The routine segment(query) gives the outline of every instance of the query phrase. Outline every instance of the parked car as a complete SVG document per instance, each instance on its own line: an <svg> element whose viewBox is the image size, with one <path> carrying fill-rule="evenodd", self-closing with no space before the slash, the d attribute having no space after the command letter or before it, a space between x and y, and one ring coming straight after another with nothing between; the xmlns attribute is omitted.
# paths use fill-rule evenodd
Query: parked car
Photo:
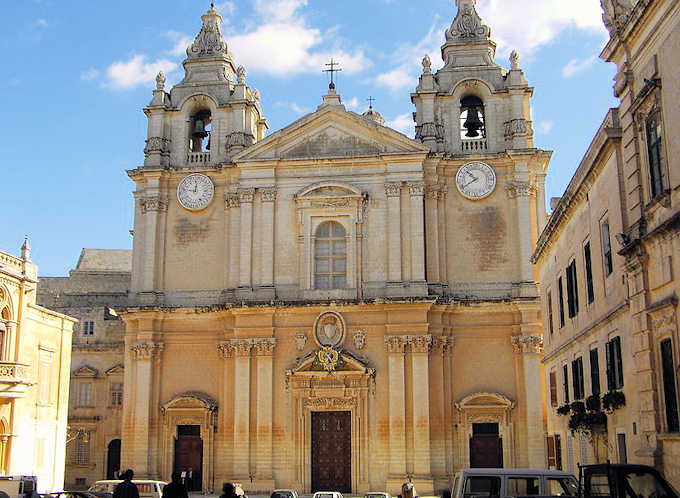
<svg viewBox="0 0 680 498"><path fill-rule="evenodd" d="M578 482L573 474L561 471L530 469L465 469L456 473L451 494L452 498L508 498L534 496L576 496L578 492Z"/></svg>
<svg viewBox="0 0 680 498"><path fill-rule="evenodd" d="M391 494L384 492L369 492L365 494L364 493L364 498L392 498Z"/></svg>
<svg viewBox="0 0 680 498"><path fill-rule="evenodd" d="M343 498L343 495L339 492L329 491L326 491L322 492L316 492L313 494L313 498Z"/></svg>
<svg viewBox="0 0 680 498"><path fill-rule="evenodd" d="M668 483L660 472L654 468L649 466L632 464L592 464L579 467L579 479L581 487L580 497L589 498L601 497L620 498L634 497L639 498L677 498L679 493Z"/></svg>
<svg viewBox="0 0 680 498"><path fill-rule="evenodd" d="M140 498L161 498L163 487L168 483L164 481L148 480L133 480L131 481L136 484L139 492ZM123 480L100 480L102 481L97 481L87 490L91 492L102 492L113 493L117 484L121 483Z"/></svg>
<svg viewBox="0 0 680 498"><path fill-rule="evenodd" d="M277 490L274 490L271 494L270 498L298 498L298 495L296 491L288 489L281 489Z"/></svg>
<svg viewBox="0 0 680 498"><path fill-rule="evenodd" d="M59 492L55 492L43 494L39 496L46 498L112 498L112 493L108 492L82 491L63 491Z"/></svg>

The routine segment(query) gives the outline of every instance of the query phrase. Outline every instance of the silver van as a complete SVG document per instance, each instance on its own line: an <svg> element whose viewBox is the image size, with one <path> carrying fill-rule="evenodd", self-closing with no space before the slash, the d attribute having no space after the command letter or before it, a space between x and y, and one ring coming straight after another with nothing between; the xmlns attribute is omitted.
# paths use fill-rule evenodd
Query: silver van
<svg viewBox="0 0 680 498"><path fill-rule="evenodd" d="M451 498L492 498L561 497L576 496L578 492L578 482L574 476L568 472L548 470L524 469L488 469L477 468L462 470L455 474Z"/></svg>

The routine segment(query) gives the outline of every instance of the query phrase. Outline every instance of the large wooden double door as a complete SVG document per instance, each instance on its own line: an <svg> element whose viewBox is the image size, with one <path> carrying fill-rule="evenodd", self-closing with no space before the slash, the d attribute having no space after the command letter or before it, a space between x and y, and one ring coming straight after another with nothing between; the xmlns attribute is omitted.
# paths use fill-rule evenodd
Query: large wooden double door
<svg viewBox="0 0 680 498"><path fill-rule="evenodd" d="M312 445L311 457L312 477L312 492L321 491L337 491L345 493L351 493L351 411L335 411L333 412L311 412Z"/></svg>
<svg viewBox="0 0 680 498"><path fill-rule="evenodd" d="M178 435L175 442L174 471L183 473L184 484L188 491L202 491L202 485L203 442L200 433L200 426L196 425L180 425L178 428Z"/></svg>

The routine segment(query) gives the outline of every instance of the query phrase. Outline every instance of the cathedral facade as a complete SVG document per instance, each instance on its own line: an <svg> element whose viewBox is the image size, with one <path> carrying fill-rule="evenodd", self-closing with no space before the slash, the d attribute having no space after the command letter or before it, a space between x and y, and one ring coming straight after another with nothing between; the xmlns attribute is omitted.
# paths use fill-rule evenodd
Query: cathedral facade
<svg viewBox="0 0 680 498"><path fill-rule="evenodd" d="M315 111L269 136L258 90L248 87L246 69L236 66L221 31L221 16L212 7L202 18L203 28L187 51L184 80L166 92L164 75L159 74L151 103L143 110L149 119L144 164L127 172L135 185L134 245L127 305L116 308L124 326L119 362L110 359L124 386L119 432L97 440L104 449L111 438L121 439L119 468L133 468L138 476L168 479L173 470L192 471L194 490L218 490L224 481L239 481L248 493L284 487L306 492L327 489L358 493L376 489L397 493L401 483L411 479L422 496L448 488L455 470L468 466L544 467L546 462L542 370L542 330L535 269L530 259L545 221L544 178L551 153L534 147L530 108L532 91L513 52L509 70L497 65L491 33L476 11L476 0L457 0L458 10L442 48L443 67L434 73L426 56L418 87L410 96L415 108L415 140L384 126L381 116L372 109L362 115L347 111L332 84ZM111 462L95 461L102 472Z"/></svg>

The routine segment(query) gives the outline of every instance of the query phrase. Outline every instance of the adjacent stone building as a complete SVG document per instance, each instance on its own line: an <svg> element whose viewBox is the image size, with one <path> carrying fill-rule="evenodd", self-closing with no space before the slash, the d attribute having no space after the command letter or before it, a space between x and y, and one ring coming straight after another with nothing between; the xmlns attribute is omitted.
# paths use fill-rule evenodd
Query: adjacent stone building
<svg viewBox="0 0 680 498"><path fill-rule="evenodd" d="M679 356L677 322L679 240L678 236L680 171L676 159L680 153L678 53L680 46L680 3L671 0L603 1L604 20L611 36L600 57L618 66L614 89L622 104L610 111L539 240L534 258L538 264L542 289L546 343L545 364L551 402L548 419L548 445L551 465L573 469L576 461L606 460L635 462L658 466L676 485L680 484L677 368ZM595 443L571 438L566 424L571 419L595 430ZM558 416L555 409L577 399L593 408L574 418L574 405L568 415ZM610 395L602 398L610 407L604 428L601 413L587 397L598 392Z"/></svg>
<svg viewBox="0 0 680 498"><path fill-rule="evenodd" d="M69 466L69 481L83 486L115 466L111 443L121 440L121 466L134 468L137 475L167 479L173 470L192 471L194 489L214 491L225 481L240 481L248 492L293 488L303 493L327 488L356 493L379 489L397 493L402 482L412 479L421 495L449 488L454 470L470 466L543 467L546 458L542 390L540 303L531 255L545 222L544 179L551 153L533 147L530 88L514 52L508 70L495 63L495 45L472 0L457 0L458 10L442 48L443 67L435 73L427 56L418 86L412 96L417 133L415 141L383 125L373 108L362 115L347 111L333 83L314 112L269 136L258 91L248 85L246 70L237 66L221 31L221 17L212 7L204 16L201 31L187 51L184 79L167 92L160 73L151 103L144 109L149 121L144 164L127 172L135 184L134 238L129 287L122 271L110 287L103 272L99 284L83 259L69 279L51 281L44 295L94 324L94 342L85 345L90 329L80 328L72 371L75 385L91 385L96 394L85 405L72 396L71 419L89 432L90 466ZM112 376L123 375L122 418L114 404ZM101 327L111 307L122 320Z"/></svg>
<svg viewBox="0 0 680 498"><path fill-rule="evenodd" d="M38 492L62 491L64 484L64 459L67 442L67 416L72 330L76 319L36 305L37 267L30 261L30 248L26 239L22 248L21 258L0 251L0 475L35 475L38 481Z"/></svg>

